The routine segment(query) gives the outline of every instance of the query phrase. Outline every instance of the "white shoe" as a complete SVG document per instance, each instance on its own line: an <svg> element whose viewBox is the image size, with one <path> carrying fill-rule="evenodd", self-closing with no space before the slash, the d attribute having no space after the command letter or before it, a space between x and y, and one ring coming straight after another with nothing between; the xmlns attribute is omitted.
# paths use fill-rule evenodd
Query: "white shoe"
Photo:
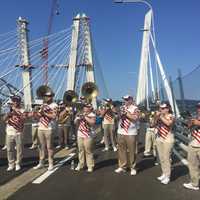
<svg viewBox="0 0 200 200"><path fill-rule="evenodd" d="M131 169L131 175L133 176L137 174L137 171L135 169Z"/></svg>
<svg viewBox="0 0 200 200"><path fill-rule="evenodd" d="M51 163L48 168L48 171L52 171L54 168L54 167Z"/></svg>
<svg viewBox="0 0 200 200"><path fill-rule="evenodd" d="M155 166L158 166L159 164L156 160L154 163Z"/></svg>
<svg viewBox="0 0 200 200"><path fill-rule="evenodd" d="M117 148L115 147L113 147L113 151L116 152L117 150Z"/></svg>
<svg viewBox="0 0 200 200"><path fill-rule="evenodd" d="M65 149L68 150L70 148L67 146L65 146Z"/></svg>
<svg viewBox="0 0 200 200"><path fill-rule="evenodd" d="M193 183L184 183L183 186L188 189L195 190L199 190L199 187L196 187L191 184Z"/></svg>
<svg viewBox="0 0 200 200"><path fill-rule="evenodd" d="M61 145L57 145L56 148L56 149L60 149L61 147Z"/></svg>
<svg viewBox="0 0 200 200"><path fill-rule="evenodd" d="M162 179L161 183L166 185L167 184L170 182L170 178L168 177L164 177L166 178Z"/></svg>
<svg viewBox="0 0 200 200"><path fill-rule="evenodd" d="M75 167L75 171L80 171L82 169L79 164L78 164L76 168Z"/></svg>
<svg viewBox="0 0 200 200"><path fill-rule="evenodd" d="M8 165L7 171L11 171L14 170L14 165L10 165L9 167Z"/></svg>
<svg viewBox="0 0 200 200"><path fill-rule="evenodd" d="M28 149L32 150L37 148L37 146L35 145L33 145Z"/></svg>
<svg viewBox="0 0 200 200"><path fill-rule="evenodd" d="M122 173L123 171L123 173L127 171L125 170L124 169L119 167L120 168L118 168L114 171L117 173Z"/></svg>
<svg viewBox="0 0 200 200"><path fill-rule="evenodd" d="M146 156L147 157L152 155L152 154L148 152L144 152L144 156Z"/></svg>
<svg viewBox="0 0 200 200"><path fill-rule="evenodd" d="M162 181L165 177L165 175L163 173L161 176L157 177L157 180Z"/></svg>
<svg viewBox="0 0 200 200"><path fill-rule="evenodd" d="M103 138L100 142L100 144L104 144L104 140Z"/></svg>
<svg viewBox="0 0 200 200"><path fill-rule="evenodd" d="M19 171L21 168L22 167L18 164L16 164L15 169L15 171Z"/></svg>
<svg viewBox="0 0 200 200"><path fill-rule="evenodd" d="M40 163L36 166L32 168L36 170L39 169L44 168L44 165Z"/></svg>
<svg viewBox="0 0 200 200"><path fill-rule="evenodd" d="M101 151L106 152L104 151L109 151L109 148L105 147L107 148L105 148Z"/></svg>
<svg viewBox="0 0 200 200"><path fill-rule="evenodd" d="M93 168L88 168L87 172L91 173L92 171L93 173Z"/></svg>
<svg viewBox="0 0 200 200"><path fill-rule="evenodd" d="M2 150L6 150L7 148L6 144L2 149Z"/></svg>

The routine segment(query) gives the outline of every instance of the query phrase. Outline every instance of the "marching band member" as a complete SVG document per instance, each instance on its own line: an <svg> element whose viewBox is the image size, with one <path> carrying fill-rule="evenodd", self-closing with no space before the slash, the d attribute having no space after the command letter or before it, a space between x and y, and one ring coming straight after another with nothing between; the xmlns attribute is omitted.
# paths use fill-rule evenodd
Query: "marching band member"
<svg viewBox="0 0 200 200"><path fill-rule="evenodd" d="M32 123L31 127L32 125L31 129L32 139L32 144L30 148L28 149L36 149L38 145L38 118L34 115L32 115ZM34 112L37 112L40 107L39 105L35 103L34 105L33 103L33 108Z"/></svg>
<svg viewBox="0 0 200 200"><path fill-rule="evenodd" d="M125 104L122 108L121 110L120 119L118 126L118 163L119 167L114 171L117 173L125 172L129 167L131 171L131 175L136 175L137 172L135 168L136 164L136 137L138 132L137 131L137 122L139 118L139 112L138 107L134 104L133 97L127 95L123 97Z"/></svg>
<svg viewBox="0 0 200 200"><path fill-rule="evenodd" d="M8 150L7 149L6 143L7 145L6 138L6 132L5 135L4 146L2 148L3 152L4 150ZM10 98L7 103L8 108L9 106L10 112L12 108L11 109L12 105L12 102Z"/></svg>
<svg viewBox="0 0 200 200"><path fill-rule="evenodd" d="M184 183L183 186L188 189L195 190L199 190L200 171L200 131L200 103L198 103L197 106L197 117L191 120L189 126L192 130L190 131L192 132L191 136L191 142L189 143L188 150L188 156L187 154L188 159L188 163L190 178L190 182L188 183Z"/></svg>
<svg viewBox="0 0 200 200"><path fill-rule="evenodd" d="M104 147L103 151L108 151L109 149L109 140L111 141L112 147L114 151L117 151L116 144L116 140L114 131L115 127L115 117L114 106L112 104L112 99L106 99L105 98L106 104L101 111L101 115L103 116L103 120L102 124L104 133L104 139L105 149Z"/></svg>
<svg viewBox="0 0 200 200"><path fill-rule="evenodd" d="M55 148L59 148L63 146L66 148L64 149L69 149L69 135L71 130L72 122L72 113L73 111L72 106L68 105L67 106L61 101L59 104L58 121L58 127L59 141L59 145Z"/></svg>
<svg viewBox="0 0 200 200"><path fill-rule="evenodd" d="M94 112L92 111L93 109L92 105L89 103L85 103L83 106L83 110L82 114L77 115L75 119L75 123L77 124L78 123L77 139L78 145L78 153L79 161L78 165L75 170L78 171L79 171L84 168L85 162L85 158L86 160L86 164L88 168L88 172L92 172L94 168L93 146L93 139L94 131L93 126L95 125L96 121L96 116Z"/></svg>
<svg viewBox="0 0 200 200"><path fill-rule="evenodd" d="M38 113L39 120L38 127L39 150L39 164L33 168L35 169L39 169L44 167L45 157L45 150L47 146L48 158L49 165L48 169L49 171L53 170L53 136L52 132L53 124L53 120L55 120L57 115L57 104L53 102L53 96L54 96L53 92L49 92L51 91L44 93L44 102L39 112Z"/></svg>
<svg viewBox="0 0 200 200"><path fill-rule="evenodd" d="M145 137L145 147L144 156L150 156L151 154L151 149L153 149L153 155L155 159L156 155L156 142L155 144L156 135L155 118L155 112L151 111L149 115L147 117L147 127Z"/></svg>
<svg viewBox="0 0 200 200"><path fill-rule="evenodd" d="M163 184L167 184L170 182L171 170L171 163L170 159L172 148L174 144L174 136L172 133L172 128L174 121L174 117L172 114L171 107L169 103L162 103L160 106L160 111L156 112L156 117L155 121L157 129L157 133L156 144L158 154L160 161L162 173L162 175L156 178Z"/></svg>
<svg viewBox="0 0 200 200"><path fill-rule="evenodd" d="M25 112L24 114L24 109L21 108L21 97L19 96L12 96L11 99L12 103L10 112L4 117L4 119L6 122L6 139L8 166L7 171L10 171L14 169L14 167L16 171L19 171L21 168L22 154L23 148L22 139L22 135L24 124L26 117ZM15 144L16 146L16 161L15 158L14 154L15 148Z"/></svg>

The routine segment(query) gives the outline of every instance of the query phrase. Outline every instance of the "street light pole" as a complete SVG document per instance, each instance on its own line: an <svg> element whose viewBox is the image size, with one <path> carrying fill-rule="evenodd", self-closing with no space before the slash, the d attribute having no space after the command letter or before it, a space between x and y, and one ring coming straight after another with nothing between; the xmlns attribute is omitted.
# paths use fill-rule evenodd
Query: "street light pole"
<svg viewBox="0 0 200 200"><path fill-rule="evenodd" d="M153 32L152 36L154 41L155 47L156 49L156 38L155 33L154 18L154 14L152 5L148 2L144 0L114 0L114 3L142 3L148 6L148 7L152 12L152 32ZM159 90L158 86L159 88L158 77L158 68L156 63L156 82L157 96L159 99Z"/></svg>

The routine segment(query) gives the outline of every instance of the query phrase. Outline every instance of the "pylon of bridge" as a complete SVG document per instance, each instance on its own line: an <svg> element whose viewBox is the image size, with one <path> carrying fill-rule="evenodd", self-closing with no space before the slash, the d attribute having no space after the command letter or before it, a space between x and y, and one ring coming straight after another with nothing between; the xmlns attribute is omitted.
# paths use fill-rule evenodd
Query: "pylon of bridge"
<svg viewBox="0 0 200 200"><path fill-rule="evenodd" d="M90 28L89 19L85 14L80 15L79 13L74 19L73 21L72 36L72 40L70 54L69 64L67 82L67 90L74 90L75 88L75 76L77 67L77 59L78 55L77 54L78 46L78 42L80 35L80 26L82 26L83 33L84 39L84 61L83 65L86 69L86 82L91 82L95 83L94 68L92 50L92 44ZM96 98L93 98L92 101L93 107L95 108L97 107Z"/></svg>
<svg viewBox="0 0 200 200"><path fill-rule="evenodd" d="M24 105L25 109L30 110L32 109L32 92L31 88L32 88L30 80L31 75L31 71L29 55L28 38L28 33L27 28L28 22L20 17L19 17L17 21L19 38L20 50L21 57L21 61L20 65L23 69L22 75L23 83L24 102Z"/></svg>

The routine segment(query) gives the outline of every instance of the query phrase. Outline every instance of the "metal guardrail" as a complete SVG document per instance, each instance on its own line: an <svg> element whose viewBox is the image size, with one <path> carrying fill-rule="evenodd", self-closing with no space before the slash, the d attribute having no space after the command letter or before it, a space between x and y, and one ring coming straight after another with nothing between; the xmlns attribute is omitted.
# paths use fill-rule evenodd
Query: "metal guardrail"
<svg viewBox="0 0 200 200"><path fill-rule="evenodd" d="M189 141L190 131L187 126L185 121L181 119L177 119L176 123L175 124L174 130L175 140L175 144L185 152L187 152Z"/></svg>

